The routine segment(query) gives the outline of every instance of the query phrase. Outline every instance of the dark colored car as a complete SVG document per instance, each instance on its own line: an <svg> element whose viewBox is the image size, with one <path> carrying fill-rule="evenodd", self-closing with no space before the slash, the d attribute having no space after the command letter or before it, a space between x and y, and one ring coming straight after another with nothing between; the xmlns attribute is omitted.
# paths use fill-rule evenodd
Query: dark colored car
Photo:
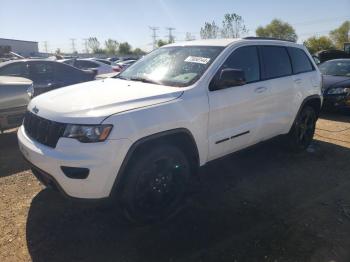
<svg viewBox="0 0 350 262"><path fill-rule="evenodd" d="M323 75L323 85L322 89L324 98L324 107L327 109L335 109L350 108L350 59L336 59L334 60L330 60L319 65L320 70Z"/></svg>
<svg viewBox="0 0 350 262"><path fill-rule="evenodd" d="M94 80L95 78L95 73L91 71L84 71L65 64L54 61L47 60L41 59L32 59L28 60L21 60L11 61L0 63L0 76L13 76L24 77L29 79L33 81L34 91L34 97L45 92L56 89L62 87L74 84Z"/></svg>
<svg viewBox="0 0 350 262"><path fill-rule="evenodd" d="M324 50L316 53L313 57L316 60L320 62L316 62L317 64L325 62L330 60L339 59L343 59L350 58L350 54L347 53L347 52L340 50Z"/></svg>

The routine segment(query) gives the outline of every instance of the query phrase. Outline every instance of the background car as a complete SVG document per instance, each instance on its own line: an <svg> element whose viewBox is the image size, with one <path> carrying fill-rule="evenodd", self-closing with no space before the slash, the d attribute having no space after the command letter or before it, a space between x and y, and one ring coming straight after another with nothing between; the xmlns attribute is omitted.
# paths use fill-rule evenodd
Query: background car
<svg viewBox="0 0 350 262"><path fill-rule="evenodd" d="M134 59L132 60L127 60L120 62L117 63L117 66L118 64L121 68L121 70L124 70L125 69L137 61L138 60L134 60Z"/></svg>
<svg viewBox="0 0 350 262"><path fill-rule="evenodd" d="M339 109L350 108L350 59L336 59L327 61L319 65L319 69L323 75L323 85L322 89L324 98L324 109Z"/></svg>
<svg viewBox="0 0 350 262"><path fill-rule="evenodd" d="M78 83L94 80L95 78L95 73L91 71L84 71L65 64L50 60L40 59L32 59L28 60L21 60L11 61L5 62L0 64L0 76L13 76L24 77L29 79L33 81L34 89L34 95L36 96L45 92L62 87Z"/></svg>
<svg viewBox="0 0 350 262"><path fill-rule="evenodd" d="M315 60L316 64L318 64L331 60L337 59L350 58L350 54L347 53L347 52L340 50L322 50L313 55L313 59Z"/></svg>
<svg viewBox="0 0 350 262"><path fill-rule="evenodd" d="M119 60L121 58L115 57L110 57L106 59L109 61L114 62L115 62Z"/></svg>
<svg viewBox="0 0 350 262"><path fill-rule="evenodd" d="M103 62L98 61L92 58L89 58L85 59L69 59L59 60L59 62L73 66L79 69L86 70L90 70L94 71L97 75L115 72L112 66L107 64Z"/></svg>
<svg viewBox="0 0 350 262"><path fill-rule="evenodd" d="M119 65L113 62L106 59L94 58L89 58L89 60L96 61L106 64L111 66L113 70L113 72L120 72L122 69L123 68Z"/></svg>
<svg viewBox="0 0 350 262"><path fill-rule="evenodd" d="M31 80L24 78L18 77L4 76L0 76L0 132L4 131L4 130L16 127L21 125L28 104L30 100L33 95L33 84Z"/></svg>

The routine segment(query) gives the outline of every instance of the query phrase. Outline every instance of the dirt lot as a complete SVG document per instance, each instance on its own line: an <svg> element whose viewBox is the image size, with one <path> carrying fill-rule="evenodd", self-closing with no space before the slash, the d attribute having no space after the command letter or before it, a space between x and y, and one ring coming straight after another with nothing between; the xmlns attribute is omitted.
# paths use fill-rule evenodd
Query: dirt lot
<svg viewBox="0 0 350 262"><path fill-rule="evenodd" d="M159 261L344 261L350 261L350 116L325 115L319 120L316 139L307 152L295 155L284 151L277 140L269 142L210 164L201 170L200 175L192 187L189 200L178 215L160 225L143 227L133 227L122 222L116 213L104 207L69 202L49 189L44 189L32 175L28 167L23 161L18 150L15 131L0 135L0 261Z"/></svg>

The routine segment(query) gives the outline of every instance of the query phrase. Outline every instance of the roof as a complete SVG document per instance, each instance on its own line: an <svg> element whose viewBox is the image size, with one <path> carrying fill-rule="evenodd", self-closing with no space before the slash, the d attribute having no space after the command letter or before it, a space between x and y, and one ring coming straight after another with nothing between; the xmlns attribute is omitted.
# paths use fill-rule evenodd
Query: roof
<svg viewBox="0 0 350 262"><path fill-rule="evenodd" d="M8 85L15 84L25 84L29 85L32 84L32 81L26 78L10 76L0 76L0 85L4 85L4 84Z"/></svg>
<svg viewBox="0 0 350 262"><path fill-rule="evenodd" d="M224 46L222 47L227 46L232 43L241 40L240 38L237 38L233 39L208 39L189 41L179 42L167 45L165 46Z"/></svg>
<svg viewBox="0 0 350 262"><path fill-rule="evenodd" d="M0 38L0 40L13 41L25 42L34 43L39 43L36 41L32 41L24 40L10 39L4 38Z"/></svg>
<svg viewBox="0 0 350 262"><path fill-rule="evenodd" d="M248 37L247 38L243 38L221 39L208 39L189 41L173 43L173 44L166 45L167 47L172 46L220 46L225 47L233 43L238 42L254 42L252 41L259 42L274 43L279 44L301 46L293 42L279 39L269 38L252 37Z"/></svg>
<svg viewBox="0 0 350 262"><path fill-rule="evenodd" d="M45 58L40 59L36 58L37 59L19 59L11 60L3 62L0 63L0 67L13 63L17 62L21 62L36 61L41 61L52 62L56 62L56 60L53 60Z"/></svg>

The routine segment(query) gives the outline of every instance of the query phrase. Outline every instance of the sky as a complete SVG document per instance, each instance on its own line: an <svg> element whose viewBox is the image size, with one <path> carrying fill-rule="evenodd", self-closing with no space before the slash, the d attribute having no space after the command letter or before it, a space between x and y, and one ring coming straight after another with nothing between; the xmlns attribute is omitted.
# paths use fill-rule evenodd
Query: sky
<svg viewBox="0 0 350 262"><path fill-rule="evenodd" d="M350 0L327 1L323 0L293 0L289 1L267 0L261 1L253 0L113 0L19 0L2 0L0 6L0 38L8 38L34 41L38 41L40 51L44 51L44 42L47 41L48 50L53 52L58 48L67 53L72 50L71 39L75 39L75 45L78 52L84 49L83 40L89 37L97 37L102 44L106 39L111 38L121 42L128 41L134 48L138 47L149 51L152 47L152 42L150 26L158 27L157 35L164 40L168 37L166 27L173 27L176 41L184 40L186 32L189 32L198 39L200 29L206 21L214 21L220 26L225 13L236 13L242 16L251 36L255 35L255 29L259 26L268 24L273 18L278 18L291 24L296 30L300 42L313 35L324 35L341 24L344 20L350 20Z"/></svg>

